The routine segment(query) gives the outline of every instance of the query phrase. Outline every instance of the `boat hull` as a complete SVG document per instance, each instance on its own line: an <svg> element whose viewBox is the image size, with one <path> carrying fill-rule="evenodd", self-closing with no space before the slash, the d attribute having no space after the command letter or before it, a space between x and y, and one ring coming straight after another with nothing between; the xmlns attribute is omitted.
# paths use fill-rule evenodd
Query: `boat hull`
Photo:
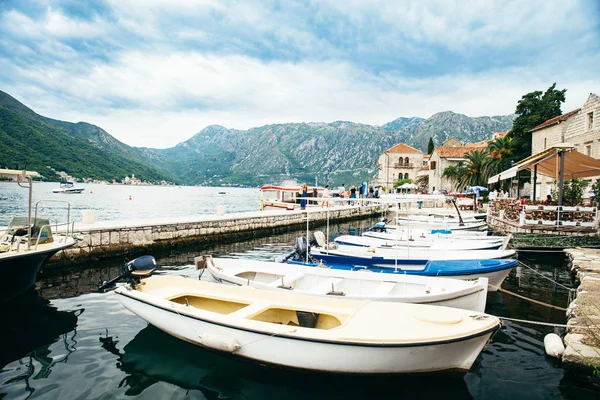
<svg viewBox="0 0 600 400"><path fill-rule="evenodd" d="M397 264L377 264L365 265L364 260L360 259L354 259L350 257L336 257L334 256L328 259L320 259L325 264L307 263L295 260L290 260L290 263L317 267L323 265L330 268L355 271L366 270L377 272L442 277L465 280L472 280L482 277L488 278L489 291L496 291L513 268L517 265L517 261L502 263L510 260L499 260L501 264L495 267L469 268L445 268L443 264L449 261L439 261L427 262L425 261L421 264L407 264L407 261L399 260ZM456 265L461 263L460 259L452 262L452 264ZM482 263L494 263L494 260L486 260ZM473 261L467 260L466 263Z"/></svg>
<svg viewBox="0 0 600 400"><path fill-rule="evenodd" d="M75 242L73 242L43 250L33 250L23 251L16 254L5 255L4 257L0 257L0 272L4 278L0 282L0 302L7 302L17 297L34 286L41 269L54 254L61 250L72 246Z"/></svg>
<svg viewBox="0 0 600 400"><path fill-rule="evenodd" d="M255 362L283 368L338 373L361 374L390 374L440 372L444 371L467 372L473 363L500 325L468 337L432 343L402 344L333 343L325 340L308 340L282 335L276 335L240 329L226 325L218 324L179 312L175 309L168 309L119 293L121 301L126 308L156 327L171 335L191 343L214 350L228 353L236 357ZM238 343L241 347L233 352L225 350L227 343ZM219 338L220 342L200 340L205 337Z"/></svg>

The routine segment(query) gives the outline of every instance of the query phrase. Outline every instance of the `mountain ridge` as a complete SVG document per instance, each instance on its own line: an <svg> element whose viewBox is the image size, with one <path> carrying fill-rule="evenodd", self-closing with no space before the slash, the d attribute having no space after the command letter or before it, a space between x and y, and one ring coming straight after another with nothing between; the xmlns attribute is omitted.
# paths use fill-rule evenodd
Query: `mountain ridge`
<svg viewBox="0 0 600 400"><path fill-rule="evenodd" d="M84 122L71 123L52 119L39 115L6 93L0 91L0 157L8 166L27 159L29 169L33 166L50 179L57 178L46 166L59 171L64 171L78 178L117 179L133 173L141 179L154 182L164 180L180 184L221 185L225 184L255 186L290 179L311 182L318 178L319 182L333 184L366 180L376 174L376 159L382 152L402 141L425 152L430 135L439 146L451 136L463 142L474 142L490 138L493 132L510 129L515 116L470 117L450 111L440 112L426 119L418 117L400 117L381 126L357 123L350 121L286 123L270 124L245 130L229 129L220 125L208 125L188 139L166 149L127 146L98 126ZM29 143L29 149L14 144L15 139ZM41 159L27 155L27 149ZM69 148L66 152L58 144Z"/></svg>

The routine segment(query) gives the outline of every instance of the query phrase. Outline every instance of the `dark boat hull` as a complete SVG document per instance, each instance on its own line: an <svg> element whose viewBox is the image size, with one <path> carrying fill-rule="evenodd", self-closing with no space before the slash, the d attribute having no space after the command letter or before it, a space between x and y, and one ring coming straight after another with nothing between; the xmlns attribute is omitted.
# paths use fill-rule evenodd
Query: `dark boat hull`
<svg viewBox="0 0 600 400"><path fill-rule="evenodd" d="M17 297L34 286L41 269L52 256L59 251L75 244L71 243L61 246L54 247L43 251L29 251L5 258L0 258L0 271L2 278L0 281L0 302L7 302Z"/></svg>

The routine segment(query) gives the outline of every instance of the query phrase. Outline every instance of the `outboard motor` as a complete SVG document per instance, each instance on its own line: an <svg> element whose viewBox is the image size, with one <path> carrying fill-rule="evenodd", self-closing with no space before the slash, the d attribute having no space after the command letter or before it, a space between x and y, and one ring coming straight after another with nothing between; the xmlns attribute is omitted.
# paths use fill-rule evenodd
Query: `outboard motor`
<svg viewBox="0 0 600 400"><path fill-rule="evenodd" d="M294 254L296 258L300 260L307 261L306 256L307 252L310 248L307 240L305 236L299 236L296 240L295 252Z"/></svg>
<svg viewBox="0 0 600 400"><path fill-rule="evenodd" d="M144 277L150 276L157 266L155 258L149 255L144 255L128 262L121 268L120 275L112 279L103 282L98 288L99 291L104 291L107 289L112 289L120 279L125 279L130 284L134 285L139 283L140 279Z"/></svg>

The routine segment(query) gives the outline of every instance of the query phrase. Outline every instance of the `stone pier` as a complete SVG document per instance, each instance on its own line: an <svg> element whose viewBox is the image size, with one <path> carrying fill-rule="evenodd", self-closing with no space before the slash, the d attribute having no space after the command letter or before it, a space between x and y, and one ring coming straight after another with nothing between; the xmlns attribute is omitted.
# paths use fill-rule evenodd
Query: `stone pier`
<svg viewBox="0 0 600 400"><path fill-rule="evenodd" d="M316 208L303 211L276 210L226 214L222 215L202 215L172 218L156 218L127 221L100 221L90 224L76 223L74 228L75 236L80 239L75 246L58 254L51 259L50 264L57 265L84 262L96 259L106 259L125 255L129 257L154 251L165 250L179 245L190 246L218 241L232 241L267 235L291 229L305 228L308 214L310 229L326 224L327 219L332 222L337 222L374 216L381 212L381 206L340 206L329 208Z"/></svg>
<svg viewBox="0 0 600 400"><path fill-rule="evenodd" d="M565 347L565 352L562 358L564 366L591 371L593 367L600 372L600 249L584 248L564 249L569 259L568 265L575 274L579 284L576 297L569 306L567 312L568 321L567 326L567 334L564 339Z"/></svg>

